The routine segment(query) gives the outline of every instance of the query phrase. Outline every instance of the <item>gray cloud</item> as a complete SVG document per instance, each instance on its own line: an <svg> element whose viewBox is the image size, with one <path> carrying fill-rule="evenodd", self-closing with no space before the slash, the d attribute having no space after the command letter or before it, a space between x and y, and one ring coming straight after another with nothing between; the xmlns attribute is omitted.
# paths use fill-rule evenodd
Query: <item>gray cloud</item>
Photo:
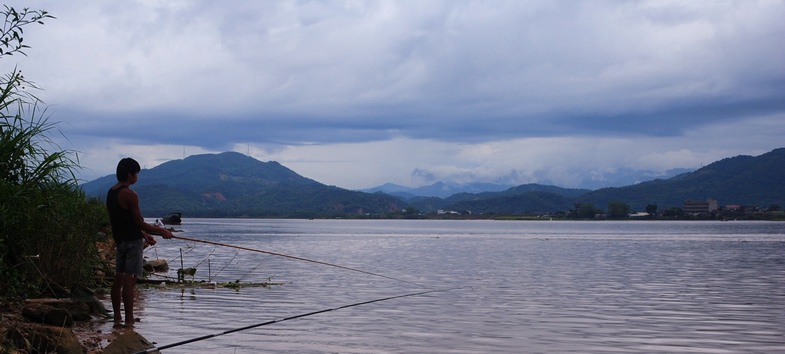
<svg viewBox="0 0 785 354"><path fill-rule="evenodd" d="M271 152L312 145L375 143L402 138L452 144L477 144L524 139L574 138L621 139L632 137L656 139L685 138L695 131L780 115L785 111L785 52L779 49L785 36L784 1L751 2L570 1L458 1L390 2L386 1L254 2L219 3L203 1L181 3L42 1L36 4L58 18L24 33L30 57L18 59L27 76L46 89L40 96L53 107L54 119L66 122L65 133L80 137L77 149L90 150L90 141L108 139L125 144L191 146L210 151L222 151L240 144L267 146ZM781 139L751 141L739 154L779 147ZM496 179L533 178L520 166L498 173ZM677 147L700 149L687 143L669 140L659 149L663 154ZM412 166L401 174L430 170L431 166ZM707 145L695 155L722 148ZM477 171L463 171L463 175L481 175ZM739 137L715 137L715 142ZM4 68L16 64L3 59Z"/></svg>

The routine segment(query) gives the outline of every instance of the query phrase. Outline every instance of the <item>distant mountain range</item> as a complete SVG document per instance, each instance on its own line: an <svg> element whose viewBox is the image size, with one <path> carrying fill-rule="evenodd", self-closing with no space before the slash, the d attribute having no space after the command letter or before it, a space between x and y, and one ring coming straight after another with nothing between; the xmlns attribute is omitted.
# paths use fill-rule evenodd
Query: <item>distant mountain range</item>
<svg viewBox="0 0 785 354"><path fill-rule="evenodd" d="M456 194L463 193L500 192L515 187L511 185L504 185L488 183L479 183L461 184L453 183L437 182L427 186L412 188L389 183L374 188L359 190L364 192L371 193L381 192L408 200L409 199L419 197L429 197L446 198Z"/></svg>
<svg viewBox="0 0 785 354"><path fill-rule="evenodd" d="M666 179L658 179L624 187L598 189L594 191L575 189L562 189L557 187L537 185L523 185L500 193L460 194L444 199L422 198L408 201L423 211L435 208L459 211L467 210L477 213L538 213L573 209L576 203L590 203L599 208L605 209L609 202L616 201L628 204L632 210L642 211L650 204L657 205L660 210L670 207L682 207L685 200L705 200L709 198L716 199L720 205L734 204L766 208L774 204L782 206L785 201L785 148L780 148L756 157L746 156L738 156L717 161L693 172L685 173Z"/></svg>
<svg viewBox="0 0 785 354"><path fill-rule="evenodd" d="M417 197L430 197L447 198L453 195L461 193L501 192L516 186L490 183L472 183L464 184L444 182L439 181L430 185L412 188L391 183L387 183L376 187L359 190L370 193L381 192L408 200ZM627 186L656 179L664 179L692 171L688 169L673 169L660 173L649 171L642 171L622 168L614 172L606 174L602 180L590 181L584 181L578 189L587 190L592 190L609 187Z"/></svg>
<svg viewBox="0 0 785 354"><path fill-rule="evenodd" d="M715 198L721 205L730 204L768 206L785 204L785 147L757 156L738 156L721 160L697 170L665 179L652 180L624 187L604 188L596 190L564 188L538 184L527 184L514 187L490 184L457 185L441 183L415 189L389 184L363 191L353 191L326 185L301 176L276 162L262 162L236 152L192 156L181 160L174 160L141 172L139 183L133 187L139 193L143 212L149 217L162 216L171 212L183 212L186 217L315 217L353 215L382 215L408 208L426 212L449 210L504 214L539 213L570 210L578 203L591 203L603 210L612 200L629 204L633 210L643 210L649 204L659 205L660 210L670 207L681 207L685 200ZM80 186L89 195L103 197L116 180L111 174Z"/></svg>

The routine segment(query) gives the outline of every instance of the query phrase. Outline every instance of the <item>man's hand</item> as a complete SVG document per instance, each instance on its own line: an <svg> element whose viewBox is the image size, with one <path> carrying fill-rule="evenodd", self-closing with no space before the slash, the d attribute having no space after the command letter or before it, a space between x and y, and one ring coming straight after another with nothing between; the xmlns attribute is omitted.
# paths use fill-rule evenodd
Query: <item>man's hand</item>
<svg viewBox="0 0 785 354"><path fill-rule="evenodd" d="M163 228L163 232L161 233L161 237L162 235L164 239L169 239L173 238L173 235L171 231L167 229Z"/></svg>
<svg viewBox="0 0 785 354"><path fill-rule="evenodd" d="M145 241L146 244L152 246L156 244L157 242L153 237L146 233L143 233L143 234Z"/></svg>

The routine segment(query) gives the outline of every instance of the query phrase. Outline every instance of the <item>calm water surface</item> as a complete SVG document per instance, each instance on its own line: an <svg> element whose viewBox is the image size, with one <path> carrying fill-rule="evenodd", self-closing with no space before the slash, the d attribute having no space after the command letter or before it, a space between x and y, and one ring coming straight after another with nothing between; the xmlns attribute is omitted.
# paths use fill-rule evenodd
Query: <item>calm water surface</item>
<svg viewBox="0 0 785 354"><path fill-rule="evenodd" d="M180 267L180 252L184 267L197 267L196 280L259 282L270 280L284 285L230 289L155 287L140 290L137 331L160 346L246 326L355 303L433 289L460 288L347 308L228 334L169 349L163 353L459 353L785 353L785 222L568 222L345 220L277 220L185 219L182 236L303 257L382 274L404 282L286 258L179 240L165 240L146 252L146 257L167 259L174 270Z"/></svg>

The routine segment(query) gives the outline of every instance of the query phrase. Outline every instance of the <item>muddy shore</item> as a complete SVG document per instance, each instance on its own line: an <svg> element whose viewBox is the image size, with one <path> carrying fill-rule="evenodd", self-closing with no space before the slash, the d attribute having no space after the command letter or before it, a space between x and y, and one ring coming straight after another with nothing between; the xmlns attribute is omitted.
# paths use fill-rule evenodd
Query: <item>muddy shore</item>
<svg viewBox="0 0 785 354"><path fill-rule="evenodd" d="M130 353L152 348L153 344L148 341L131 328L114 328L111 320L99 317L80 321L75 321L66 325L54 325L31 320L25 309L26 304L22 302L2 303L0 307L0 353L40 353L44 352L69 353L87 353L92 354L105 353L109 354Z"/></svg>

